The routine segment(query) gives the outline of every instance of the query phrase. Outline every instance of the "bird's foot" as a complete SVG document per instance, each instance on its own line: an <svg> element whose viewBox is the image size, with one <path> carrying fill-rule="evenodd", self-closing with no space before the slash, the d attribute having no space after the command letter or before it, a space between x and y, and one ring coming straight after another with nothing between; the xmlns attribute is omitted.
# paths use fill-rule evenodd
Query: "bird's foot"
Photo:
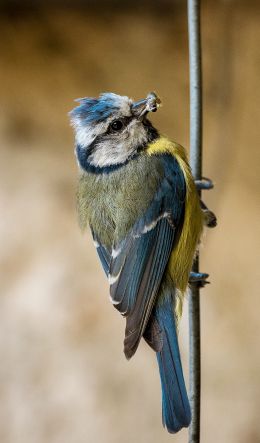
<svg viewBox="0 0 260 443"><path fill-rule="evenodd" d="M190 285L195 285L195 286L203 288L205 285L210 283L207 279L209 276L209 274L205 273L195 272L191 271L189 277L189 281Z"/></svg>
<svg viewBox="0 0 260 443"><path fill-rule="evenodd" d="M215 215L212 211L208 209L204 202L201 199L200 201L200 205L204 215L204 225L210 228L212 228L216 227L217 223L217 219Z"/></svg>
<svg viewBox="0 0 260 443"><path fill-rule="evenodd" d="M216 227L217 223L217 219L215 215L212 211L208 209L204 202L201 199L200 202L201 208L204 214L204 223L206 227L212 228ZM198 191L204 190L208 190L213 189L214 185L211 179L204 177L203 176L201 180L195 180L195 185Z"/></svg>
<svg viewBox="0 0 260 443"><path fill-rule="evenodd" d="M203 210L204 218L204 222L205 226L210 227L208 228L213 228L217 226L217 219L215 215L212 211L207 208L206 208L204 209Z"/></svg>

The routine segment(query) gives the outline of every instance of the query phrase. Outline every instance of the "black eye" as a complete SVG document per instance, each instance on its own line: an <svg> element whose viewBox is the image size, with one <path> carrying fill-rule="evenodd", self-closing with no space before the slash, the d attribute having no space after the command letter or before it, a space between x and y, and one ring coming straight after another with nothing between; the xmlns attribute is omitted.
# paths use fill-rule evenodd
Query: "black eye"
<svg viewBox="0 0 260 443"><path fill-rule="evenodd" d="M116 121L112 122L110 126L113 131L118 131L122 129L123 125L122 121L120 120L114 120Z"/></svg>

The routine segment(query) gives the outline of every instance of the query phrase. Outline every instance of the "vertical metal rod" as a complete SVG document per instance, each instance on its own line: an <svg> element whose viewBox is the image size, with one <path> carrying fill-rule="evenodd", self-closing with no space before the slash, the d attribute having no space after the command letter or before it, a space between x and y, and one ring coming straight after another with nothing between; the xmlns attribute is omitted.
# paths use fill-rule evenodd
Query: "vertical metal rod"
<svg viewBox="0 0 260 443"><path fill-rule="evenodd" d="M201 179L202 171L202 85L201 62L200 12L200 0L188 0L188 21L189 43L190 81L190 163L194 178L197 180ZM190 400L192 416L192 421L189 430L189 443L199 443L200 439L200 413L201 381L200 332L200 288L192 285L189 295L189 325L190 347L190 359L189 363L190 381ZM199 256L193 266L193 272L199 272Z"/></svg>

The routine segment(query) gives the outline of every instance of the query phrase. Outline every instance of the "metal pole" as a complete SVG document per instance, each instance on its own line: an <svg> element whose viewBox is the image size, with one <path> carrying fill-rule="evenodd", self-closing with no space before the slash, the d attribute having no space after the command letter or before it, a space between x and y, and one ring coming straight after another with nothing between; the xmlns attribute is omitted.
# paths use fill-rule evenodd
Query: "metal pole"
<svg viewBox="0 0 260 443"><path fill-rule="evenodd" d="M200 14L200 0L188 0L188 22L189 44L190 82L190 162L193 175L196 180L200 180L202 173L202 85L201 62ZM192 421L189 430L189 443L199 443L200 439L200 410L201 384L200 329L200 290L199 285L192 285L189 295L189 325L190 347L190 359L189 363L190 373L190 400L192 416ZM194 272L199 272L199 256L192 267Z"/></svg>

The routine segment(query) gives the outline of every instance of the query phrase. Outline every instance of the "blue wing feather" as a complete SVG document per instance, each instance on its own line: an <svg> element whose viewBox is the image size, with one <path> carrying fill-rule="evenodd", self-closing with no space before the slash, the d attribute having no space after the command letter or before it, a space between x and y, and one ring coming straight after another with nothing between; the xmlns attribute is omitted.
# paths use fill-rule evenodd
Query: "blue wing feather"
<svg viewBox="0 0 260 443"><path fill-rule="evenodd" d="M163 155L162 159L165 175L152 201L144 214L135 224L124 240L115 246L116 254L112 255L110 269L110 294L115 307L127 318L124 350L127 358L131 357L137 348L146 326L162 280L174 243L176 233L182 225L185 201L185 183L183 175L175 158L169 155Z"/></svg>
<svg viewBox="0 0 260 443"><path fill-rule="evenodd" d="M111 260L111 254L108 250L104 245L102 245L92 227L91 228L92 235L96 248L97 252L103 268L107 276L109 275L110 264Z"/></svg>

